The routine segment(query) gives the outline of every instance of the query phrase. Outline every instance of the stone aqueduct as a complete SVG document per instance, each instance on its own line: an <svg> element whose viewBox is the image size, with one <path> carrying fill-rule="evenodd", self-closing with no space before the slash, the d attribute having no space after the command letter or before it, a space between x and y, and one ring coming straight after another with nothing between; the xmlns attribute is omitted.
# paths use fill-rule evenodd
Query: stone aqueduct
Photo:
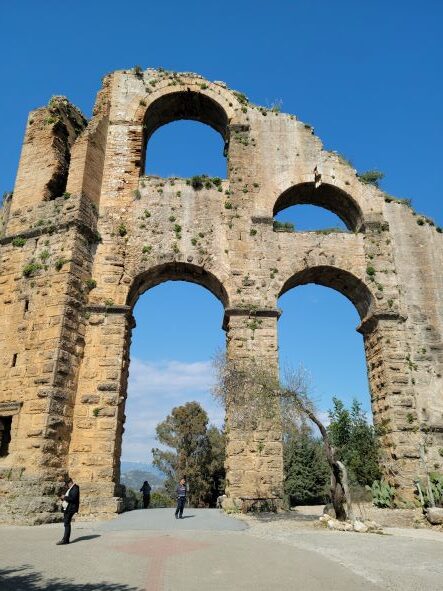
<svg viewBox="0 0 443 591"><path fill-rule="evenodd" d="M382 429L383 467L388 478L405 498L412 494L413 480L428 465L437 470L443 463L443 272L442 236L430 221L412 211L409 206L360 181L352 167L336 153L326 151L310 127L292 116L252 105L242 94L194 74L135 69L131 71L117 71L105 77L90 122L63 97L53 97L48 106L30 112L13 195L5 199L0 227L1 382L0 401L0 519L42 523L53 518L60 479L69 471L83 488L83 512L109 514L120 510L119 466L127 381L133 306L142 292L168 279L196 282L211 291L224 305L228 355L232 358L264 357L277 364L277 297L294 286L313 282L336 289L353 302L362 320L358 328L364 338L374 420ZM228 164L227 180L206 181L201 189L182 178L143 177L146 145L155 129L177 119L191 119L210 125L223 136ZM230 431L227 447L227 492L230 499L279 501L282 493L282 449L280 429L262 429L249 433ZM351 231L343 233L275 232L272 217L287 206L304 203L322 206L338 215Z"/></svg>

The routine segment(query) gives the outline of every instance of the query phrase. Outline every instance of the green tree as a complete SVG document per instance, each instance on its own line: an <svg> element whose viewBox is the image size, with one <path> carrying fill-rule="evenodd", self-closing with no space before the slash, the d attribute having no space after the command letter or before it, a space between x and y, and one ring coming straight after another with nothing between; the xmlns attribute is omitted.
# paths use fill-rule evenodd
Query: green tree
<svg viewBox="0 0 443 591"><path fill-rule="evenodd" d="M284 469L285 473L284 490L289 500L291 505L315 504L324 502L329 493L330 479L330 472L322 441L314 437L310 429L303 425L299 428L293 427L284 435Z"/></svg>
<svg viewBox="0 0 443 591"><path fill-rule="evenodd" d="M208 506L214 503L215 490L218 490L224 475L224 468L221 476L220 462L224 456L224 439L216 427L208 427L208 415L198 402L189 402L182 406L173 408L171 414L162 422L157 425L156 431L158 441L171 449L164 450L156 448L152 449L153 457L153 463L166 475L165 488L173 496L178 480L185 475L189 485L188 499L191 505L198 507ZM214 484L214 477L219 478Z"/></svg>
<svg viewBox="0 0 443 591"><path fill-rule="evenodd" d="M355 485L370 485L381 477L378 461L378 446L375 428L367 422L361 403L354 399L349 411L338 398L333 398L333 408L329 411L330 423L328 431L332 445L336 448L338 457L347 467L349 474L350 482Z"/></svg>

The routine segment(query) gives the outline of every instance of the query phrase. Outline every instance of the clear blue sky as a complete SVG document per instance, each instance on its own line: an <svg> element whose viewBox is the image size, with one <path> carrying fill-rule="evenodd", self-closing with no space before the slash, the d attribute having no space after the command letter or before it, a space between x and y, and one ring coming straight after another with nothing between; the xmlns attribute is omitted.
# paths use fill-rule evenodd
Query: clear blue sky
<svg viewBox="0 0 443 591"><path fill-rule="evenodd" d="M386 174L382 187L395 196L412 198L416 209L443 224L440 177L443 163L443 67L441 33L443 3L439 0L420 2L375 0L366 2L321 0L208 2L81 1L66 4L55 0L10 2L0 1L2 91L0 95L1 118L0 155L0 193L13 187L27 112L46 103L53 94L65 94L89 117L102 75L110 71L140 65L201 73L209 79L221 80L246 93L253 102L266 105L280 99L283 109L312 124L327 148L343 152L359 171L377 167ZM124 454L126 459L143 459L152 445L152 426L179 401L195 398L204 401L216 421L221 417L208 398L208 360L223 343L221 304L205 290L188 284L169 283L145 293L136 306L137 327L134 332L132 376ZM295 365L301 362L311 371L320 408L327 409L333 394L349 399L355 395L370 408L361 337L354 330L359 320L353 306L340 295L325 288L307 286L294 289L279 300L284 313L279 323L281 358ZM225 176L220 137L210 129L196 123L178 122L157 130L148 147L147 171L164 175L174 174L186 176L202 172ZM282 219L291 219L299 229L339 225L334 216L317 208L299 207L282 214Z"/></svg>

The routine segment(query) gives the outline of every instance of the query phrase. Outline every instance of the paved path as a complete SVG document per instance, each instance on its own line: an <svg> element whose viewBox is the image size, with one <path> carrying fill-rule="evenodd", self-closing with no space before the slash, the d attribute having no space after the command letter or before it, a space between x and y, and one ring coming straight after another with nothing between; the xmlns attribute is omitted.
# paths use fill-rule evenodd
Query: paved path
<svg viewBox="0 0 443 591"><path fill-rule="evenodd" d="M43 589L50 591L201 591L357 591L362 590L440 591L443 587L443 535L414 537L414 530L391 536L366 535L313 529L306 521L293 524L284 522L267 524L261 520L247 523L226 516L216 510L187 510L186 519L176 521L170 508L130 512L110 522L78 522L73 525L72 543L68 546L54 546L62 531L61 524L33 527L8 526L0 527L0 591L31 591Z"/></svg>

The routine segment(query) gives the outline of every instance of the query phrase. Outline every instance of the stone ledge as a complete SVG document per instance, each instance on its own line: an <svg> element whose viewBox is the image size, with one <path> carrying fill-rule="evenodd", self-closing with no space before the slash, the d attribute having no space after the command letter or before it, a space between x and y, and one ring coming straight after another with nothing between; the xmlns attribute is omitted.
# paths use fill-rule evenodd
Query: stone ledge
<svg viewBox="0 0 443 591"><path fill-rule="evenodd" d="M225 310L223 322L222 326L223 330L227 330L228 326L229 318L232 316L263 317L270 318L279 318L282 312L280 309L272 308L264 308L244 307L246 308L239 307L234 308L226 308Z"/></svg>
<svg viewBox="0 0 443 591"><path fill-rule="evenodd" d="M392 321L405 322L407 319L407 315L402 314L398 312L385 310L385 311L376 312L365 317L356 328L357 331L364 335L370 333L375 327L380 320L388 320Z"/></svg>

